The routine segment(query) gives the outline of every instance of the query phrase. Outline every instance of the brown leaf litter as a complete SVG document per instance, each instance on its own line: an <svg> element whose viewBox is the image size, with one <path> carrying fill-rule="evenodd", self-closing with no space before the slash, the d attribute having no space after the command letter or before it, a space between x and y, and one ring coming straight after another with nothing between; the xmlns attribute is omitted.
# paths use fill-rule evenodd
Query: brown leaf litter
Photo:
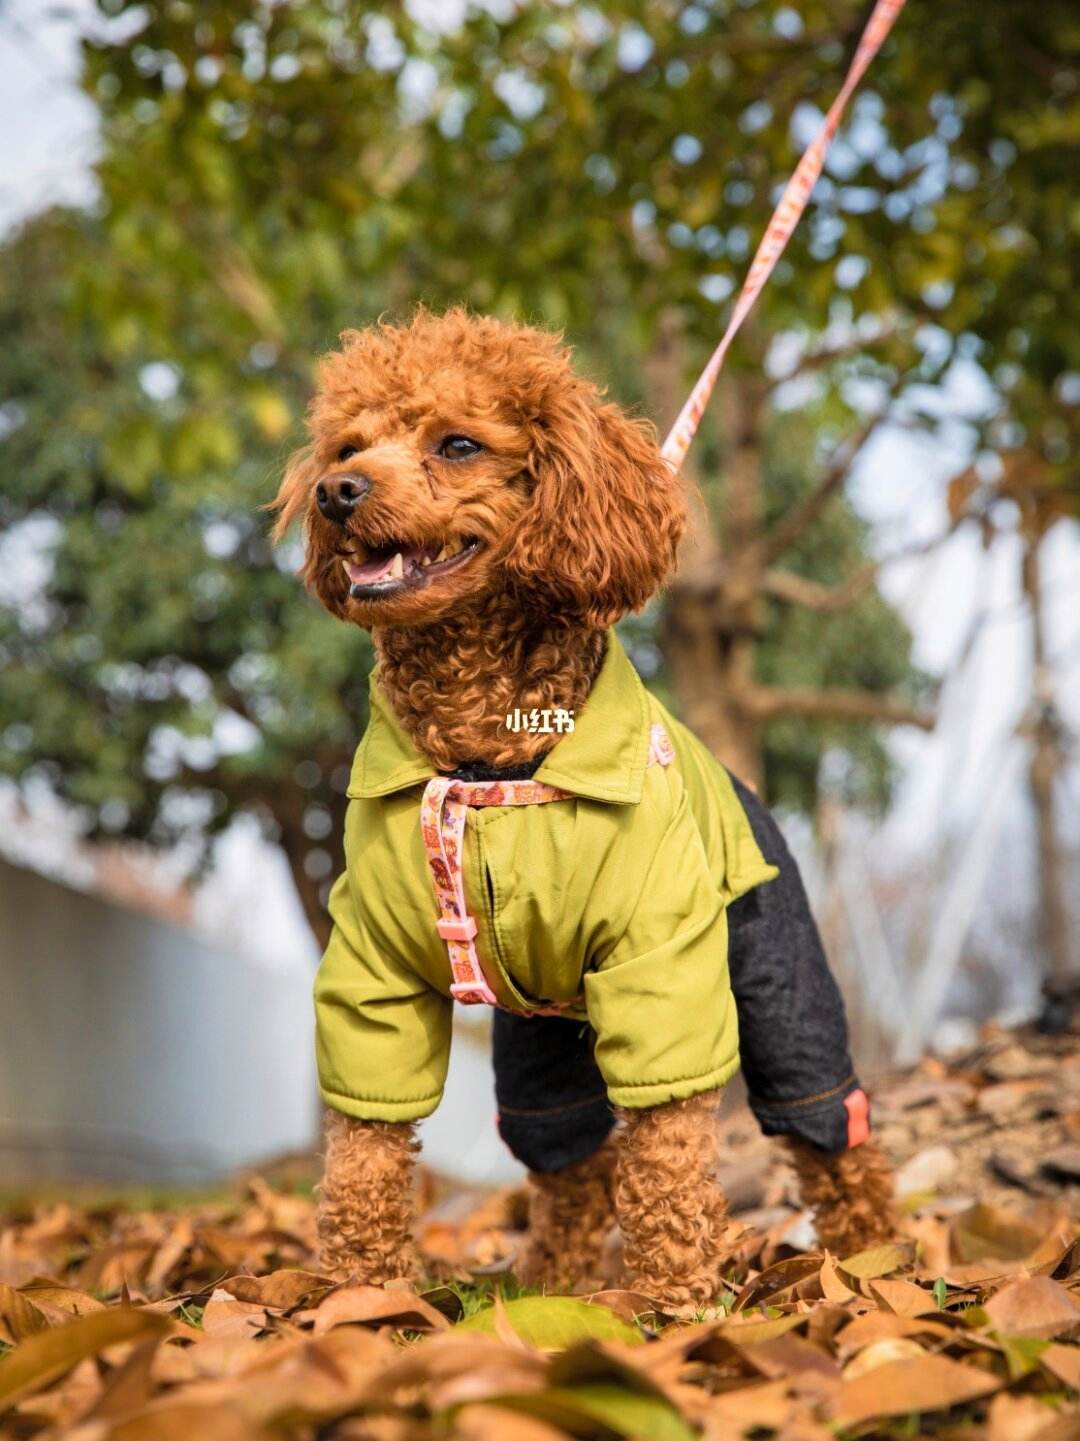
<svg viewBox="0 0 1080 1441"><path fill-rule="evenodd" d="M878 1089L879 1134L908 1180L906 1238L852 1258L817 1251L787 1174L736 1115L727 1120L742 1231L734 1242L727 1289L712 1313L687 1321L665 1315L646 1297L614 1289L586 1298L517 1296L510 1271L524 1234L525 1211L517 1191L481 1195L425 1183L420 1242L429 1279L425 1289L336 1285L317 1271L312 1201L252 1179L234 1200L136 1212L111 1205L38 1204L17 1206L0 1230L0 1438L78 1441L268 1441L273 1438L319 1441L564 1441L568 1437L670 1441L836 1441L840 1438L939 1437L955 1441L1080 1441L1080 1249L1076 1045L989 1034L977 1050L948 1064L932 1061Z"/></svg>

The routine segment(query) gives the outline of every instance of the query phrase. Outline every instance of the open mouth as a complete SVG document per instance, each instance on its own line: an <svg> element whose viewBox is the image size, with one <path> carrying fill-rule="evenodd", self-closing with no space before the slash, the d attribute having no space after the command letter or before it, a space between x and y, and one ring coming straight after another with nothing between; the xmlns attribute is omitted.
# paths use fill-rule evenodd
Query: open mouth
<svg viewBox="0 0 1080 1441"><path fill-rule="evenodd" d="M363 561L351 556L342 559L350 584L350 595L355 599L379 599L426 587L442 576L465 565L482 545L479 538L467 537L459 540L413 544L397 540L379 548L366 547Z"/></svg>

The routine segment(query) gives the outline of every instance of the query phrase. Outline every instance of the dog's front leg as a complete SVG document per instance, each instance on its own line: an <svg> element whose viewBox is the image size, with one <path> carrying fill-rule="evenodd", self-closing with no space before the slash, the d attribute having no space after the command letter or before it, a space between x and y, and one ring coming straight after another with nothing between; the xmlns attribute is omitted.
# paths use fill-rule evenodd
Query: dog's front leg
<svg viewBox="0 0 1080 1441"><path fill-rule="evenodd" d="M620 1110L622 1125L616 1173L615 1206L624 1241L625 1285L673 1308L702 1308L713 1302L722 1290L722 1269L726 1260L727 1204L716 1175L719 1148L718 1091L644 1110Z"/></svg>
<svg viewBox="0 0 1080 1441"><path fill-rule="evenodd" d="M378 1285L395 1278L412 1276L417 1266L412 1234L414 1215L413 1170L419 1146L412 1124L359 1120L328 1110L325 1129L325 1165L317 1210L320 1262L324 1274L342 1280Z"/></svg>

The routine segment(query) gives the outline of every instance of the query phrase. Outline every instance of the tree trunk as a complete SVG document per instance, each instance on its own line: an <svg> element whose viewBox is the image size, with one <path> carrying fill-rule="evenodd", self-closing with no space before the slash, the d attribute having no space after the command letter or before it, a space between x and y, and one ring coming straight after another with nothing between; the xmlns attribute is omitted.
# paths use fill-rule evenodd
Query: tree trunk
<svg viewBox="0 0 1080 1441"><path fill-rule="evenodd" d="M726 375L721 393L725 456L722 514L723 561L698 489L690 476L691 524L680 555L679 573L670 590L663 622L662 643L686 723L726 766L755 789L762 787L762 723L745 701L754 683L754 651L760 629L761 564L756 551L762 528L762 431L768 383L756 375ZM664 349L654 353L651 379L663 413L672 405L671 392L679 389L678 351L667 336Z"/></svg>
<svg viewBox="0 0 1080 1441"><path fill-rule="evenodd" d="M1040 569L1040 548L1047 532L1033 529L1027 536L1023 560L1023 589L1031 609L1033 650L1033 684L1036 714L1032 735L1033 752L1029 772L1029 784L1036 817L1039 888L1038 938L1046 970L1046 989L1052 993L1064 994L1075 981L1070 956L1070 929L1062 851L1054 812L1056 784L1062 765L1059 720L1054 701L1052 677L1047 658Z"/></svg>
<svg viewBox="0 0 1080 1441"><path fill-rule="evenodd" d="M335 793L312 797L293 784L287 797L279 797L275 806L275 817L280 827L280 843L288 862L305 917L321 949L325 948L333 927L325 904L329 886L345 868L343 838L346 798ZM331 829L326 838L315 840L309 837L304 828L304 813L314 798L330 809ZM310 857L319 850L330 853L332 866L326 876L309 874Z"/></svg>
<svg viewBox="0 0 1080 1441"><path fill-rule="evenodd" d="M662 623L662 645L686 724L727 768L757 791L762 780L760 723L739 704L738 679L746 674L752 655L752 643L726 632L718 623L715 604L695 594L680 593L677 589L672 592Z"/></svg>

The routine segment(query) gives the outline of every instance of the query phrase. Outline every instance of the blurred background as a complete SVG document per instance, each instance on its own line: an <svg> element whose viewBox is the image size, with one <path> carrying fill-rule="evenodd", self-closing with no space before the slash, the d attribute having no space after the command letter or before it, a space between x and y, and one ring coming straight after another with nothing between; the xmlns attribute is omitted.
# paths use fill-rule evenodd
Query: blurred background
<svg viewBox="0 0 1080 1441"><path fill-rule="evenodd" d="M271 548L264 507L301 432L316 357L344 328L450 301L564 328L584 369L666 429L715 341L782 185L838 88L869 8L862 0L421 1L367 6L348 0L0 0L0 1189L68 1177L203 1183L248 1162L313 1145L316 1127L309 990L340 850L348 762L365 722L370 641L322 614L296 581L299 541ZM735 348L685 470L705 501L667 597L621 628L641 673L726 762L776 805L803 865L865 1067L884 1067L963 1042L988 1019L1066 1029L1080 976L1080 540L1077 142L1080 33L1072 4L911 0L851 108L798 233ZM423 1129L429 1163L472 1181L514 1174L495 1136L484 1026L470 1017L459 1033L446 1105Z"/></svg>

